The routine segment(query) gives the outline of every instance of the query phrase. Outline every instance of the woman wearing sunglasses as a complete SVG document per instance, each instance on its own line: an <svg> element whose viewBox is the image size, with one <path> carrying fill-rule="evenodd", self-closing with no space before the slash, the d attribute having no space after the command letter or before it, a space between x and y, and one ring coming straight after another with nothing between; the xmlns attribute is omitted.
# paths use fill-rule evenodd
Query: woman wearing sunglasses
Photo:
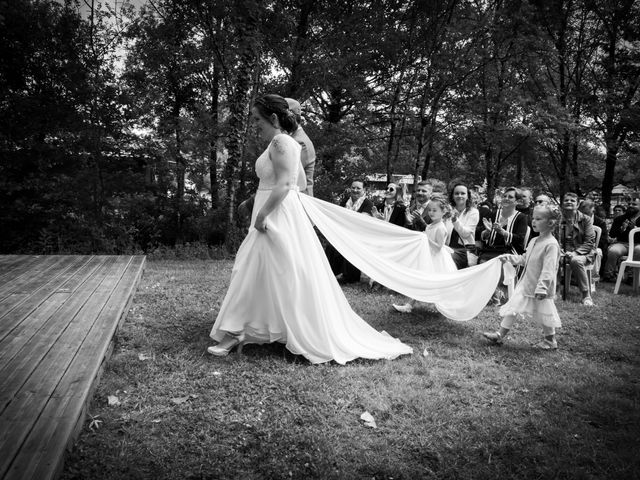
<svg viewBox="0 0 640 480"><path fill-rule="evenodd" d="M405 214L406 206L404 200L404 185L400 186L393 183L388 184L388 185L384 195L384 200L373 207L371 212L373 217L380 219L399 226L404 226L405 220Z"/></svg>

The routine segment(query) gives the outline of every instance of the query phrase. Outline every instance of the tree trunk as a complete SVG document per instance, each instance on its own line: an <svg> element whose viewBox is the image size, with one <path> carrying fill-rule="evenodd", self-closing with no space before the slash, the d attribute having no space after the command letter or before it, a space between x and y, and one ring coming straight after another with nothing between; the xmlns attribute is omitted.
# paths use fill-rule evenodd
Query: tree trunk
<svg viewBox="0 0 640 480"><path fill-rule="evenodd" d="M615 139L610 137L606 139L606 148L605 171L602 184L602 202L606 212L610 212L611 200L611 195L613 187L615 169L617 161L617 156L619 148L619 142Z"/></svg>
<svg viewBox="0 0 640 480"><path fill-rule="evenodd" d="M183 222L182 216L185 188L184 190L186 166L185 160L182 154L182 129L180 123L180 117L181 103L179 99L179 92L174 90L175 99L173 104L172 113L174 123L175 147L175 152L174 156L176 164L176 170L175 172L177 185L175 195L175 216L176 244L183 243L182 221Z"/></svg>
<svg viewBox="0 0 640 480"><path fill-rule="evenodd" d="M427 146L424 164L422 171L422 178L424 179L428 178L431 160L433 156L433 150L435 141L436 123L437 112L432 109L431 113L430 118L429 126L426 131L428 138Z"/></svg>
<svg viewBox="0 0 640 480"><path fill-rule="evenodd" d="M304 81L304 73L303 69L304 65L304 56L307 51L307 46L310 27L310 19L318 0L305 0L300 3L300 12L297 21L295 41L293 49L294 55L290 68L291 75L284 90L286 96L293 98L298 99L301 93L300 89Z"/></svg>
<svg viewBox="0 0 640 480"><path fill-rule="evenodd" d="M392 181L392 173L393 168L392 155L397 126L396 121L396 110L399 101L405 72L403 71L395 87L392 101L390 106L389 121L390 122L389 139L387 145L386 162L387 184Z"/></svg>
<svg viewBox="0 0 640 480"><path fill-rule="evenodd" d="M256 10L257 5L248 0L237 6L238 12L239 56L237 75L235 79L235 88L230 99L230 115L228 143L228 157L225 169L225 173L227 200L227 224L231 229L234 224L235 212L237 201L238 175L240 169L245 138L245 131L252 75L257 57L257 25L260 17Z"/></svg>
<svg viewBox="0 0 640 480"><path fill-rule="evenodd" d="M210 189L212 208L217 208L219 200L219 185L217 173L218 133L219 135L219 90L220 74L217 60L214 60L213 67L213 75L211 93L212 96L210 109L211 117L211 137L209 147L209 161Z"/></svg>
<svg viewBox="0 0 640 480"><path fill-rule="evenodd" d="M497 186L496 174L493 163L493 156L494 158L493 149L490 145L486 147L484 155L485 165L485 172L487 185L486 190L487 199L492 202L493 196L494 191Z"/></svg>

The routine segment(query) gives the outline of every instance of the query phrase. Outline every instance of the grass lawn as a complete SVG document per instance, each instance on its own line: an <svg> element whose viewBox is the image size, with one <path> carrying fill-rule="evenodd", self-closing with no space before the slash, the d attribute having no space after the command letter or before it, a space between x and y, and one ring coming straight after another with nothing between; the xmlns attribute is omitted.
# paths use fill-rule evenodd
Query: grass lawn
<svg viewBox="0 0 640 480"><path fill-rule="evenodd" d="M640 298L631 296L629 286L623 285L622 295L612 296L613 284L599 285L593 309L579 305L577 288L573 286L568 302L556 301L564 326L558 333L558 352L535 351L530 346L542 336L536 326L519 323L505 346L489 346L480 332L498 328L497 307L487 307L477 319L458 324L424 306L407 315L394 312L390 304L400 298L387 290L370 292L365 283L343 288L353 308L368 322L413 346L415 354L390 361L354 361L344 366L334 364L310 365L304 358L292 355L280 344L246 346L242 354L217 359L207 354L208 334L228 283L232 261L149 261L126 321L117 334L115 348L92 402L89 417L73 451L67 457L62 479L423 479L549 479L640 479ZM378 428L367 427L360 417L367 410L374 418Z"/></svg>

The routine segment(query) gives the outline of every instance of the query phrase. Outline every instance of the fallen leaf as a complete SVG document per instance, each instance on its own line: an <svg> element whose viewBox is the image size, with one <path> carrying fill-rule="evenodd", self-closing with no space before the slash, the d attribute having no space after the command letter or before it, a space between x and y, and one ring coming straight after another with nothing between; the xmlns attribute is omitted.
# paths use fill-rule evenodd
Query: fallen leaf
<svg viewBox="0 0 640 480"><path fill-rule="evenodd" d="M190 396L186 396L184 397L175 397L171 399L172 402L177 405L182 404L186 402L190 399Z"/></svg>
<svg viewBox="0 0 640 480"><path fill-rule="evenodd" d="M360 419L364 421L365 426L372 428L377 428L377 426L374 417L367 411L365 411L365 412L361 414Z"/></svg>
<svg viewBox="0 0 640 480"><path fill-rule="evenodd" d="M99 415L94 416L88 415L91 417L91 421L89 425L89 430L94 431L98 430L103 422L103 421L99 419Z"/></svg>
<svg viewBox="0 0 640 480"><path fill-rule="evenodd" d="M121 404L121 403L118 397L114 395L109 395L108 398L108 405L111 406L117 406Z"/></svg>
<svg viewBox="0 0 640 480"><path fill-rule="evenodd" d="M426 348L425 348L422 354L423 354L424 358L425 357L429 355L429 353Z"/></svg>

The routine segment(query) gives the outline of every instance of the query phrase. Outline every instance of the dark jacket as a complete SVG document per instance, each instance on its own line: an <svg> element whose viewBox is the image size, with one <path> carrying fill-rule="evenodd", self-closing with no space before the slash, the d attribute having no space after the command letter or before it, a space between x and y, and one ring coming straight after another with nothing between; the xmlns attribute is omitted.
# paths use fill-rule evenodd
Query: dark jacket
<svg viewBox="0 0 640 480"><path fill-rule="evenodd" d="M625 214L615 218L613 221L609 234L610 237L614 238L617 242L626 243L628 242L629 232L632 228L640 226L640 218L636 219L635 222L630 222L629 220L634 214L625 213ZM636 234L634 238L634 242L640 242L640 234Z"/></svg>
<svg viewBox="0 0 640 480"><path fill-rule="evenodd" d="M506 237L496 232L492 232L483 241L482 252L508 253L513 253L522 254L525 250L524 244L528 226L527 221L527 216L516 210L514 218L505 228L507 232ZM497 222L500 213L500 209L492 215L492 222Z"/></svg>
<svg viewBox="0 0 640 480"><path fill-rule="evenodd" d="M425 231L426 227L431 221L430 217L429 217L427 208L425 207L421 215L421 217L424 223L418 221L414 221L411 223L406 222L406 210L405 213L405 221L404 226L409 229L419 231ZM417 203L414 198L410 203L407 211L412 212L417 209Z"/></svg>
<svg viewBox="0 0 640 480"><path fill-rule="evenodd" d="M402 203L396 202L393 207L391 215L388 222L400 226L404 226L406 220L405 215L406 206ZM377 210L382 214L384 213L385 203L384 201L376 205Z"/></svg>

